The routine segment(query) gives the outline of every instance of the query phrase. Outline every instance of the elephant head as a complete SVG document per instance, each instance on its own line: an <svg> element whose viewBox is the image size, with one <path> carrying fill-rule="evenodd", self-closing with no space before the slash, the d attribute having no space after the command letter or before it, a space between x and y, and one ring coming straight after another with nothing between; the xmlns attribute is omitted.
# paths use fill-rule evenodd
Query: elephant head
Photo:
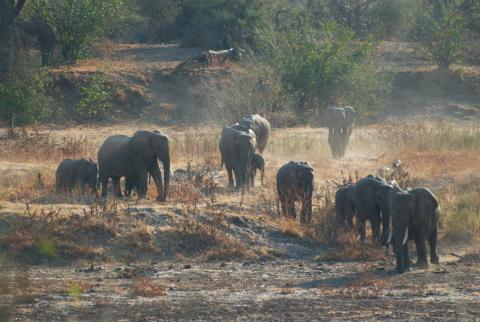
<svg viewBox="0 0 480 322"><path fill-rule="evenodd" d="M130 147L137 158L139 158L144 162L153 178L157 187L158 193L157 199L160 201L165 201L168 195L170 176L170 162L169 141L168 137L158 132L138 131L132 137L130 141ZM162 161L164 173L164 183L162 188L161 174L158 167L157 160Z"/></svg>
<svg viewBox="0 0 480 322"><path fill-rule="evenodd" d="M307 162L298 162L298 165L292 175L293 177L292 179L296 186L296 188L299 193L298 198L299 196L302 202L301 218L302 222L310 222L312 214L312 200L314 185L314 171L311 165Z"/></svg>

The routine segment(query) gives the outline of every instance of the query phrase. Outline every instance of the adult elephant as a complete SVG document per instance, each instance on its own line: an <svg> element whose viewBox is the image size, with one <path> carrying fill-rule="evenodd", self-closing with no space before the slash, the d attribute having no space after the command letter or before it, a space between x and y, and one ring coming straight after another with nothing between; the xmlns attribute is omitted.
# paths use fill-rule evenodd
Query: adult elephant
<svg viewBox="0 0 480 322"><path fill-rule="evenodd" d="M255 133L257 142L257 148L260 154L262 154L266 147L270 134L270 123L266 119L261 116L257 114L251 114L243 117L239 124L245 128L250 129Z"/></svg>
<svg viewBox="0 0 480 322"><path fill-rule="evenodd" d="M359 232L361 241L366 241L366 234L365 230L366 220L369 220L371 225L374 242L380 241L383 245L386 243L389 233L390 209L389 207L390 193L393 187L387 184L379 178L371 176L369 176L360 180L354 185L352 193L353 205L356 211ZM382 234L379 233L382 226Z"/></svg>
<svg viewBox="0 0 480 322"><path fill-rule="evenodd" d="M356 212L355 207L353 201L353 195L354 185L350 184L342 186L337 190L335 197L335 204L337 221L339 225L345 228L352 229L353 227L353 218Z"/></svg>
<svg viewBox="0 0 480 322"><path fill-rule="evenodd" d="M105 140L98 152L99 174L99 181L102 186L102 195L104 198L107 194L107 184L110 177L113 180L115 195L121 198L120 181L121 177L137 178L136 185L138 190L137 192L142 199L146 194L146 186L147 174L151 174L157 188L157 201L166 201L168 195L170 174L170 162L169 141L168 137L157 132L142 131L138 131L131 137L120 135L111 136ZM164 176L164 185L162 182L162 175L157 160L163 162Z"/></svg>
<svg viewBox="0 0 480 322"><path fill-rule="evenodd" d="M96 192L97 182L97 164L91 160L82 159L78 160L67 159L62 161L57 168L56 173L55 187L57 193L64 191L70 192L77 188L82 190L86 187L90 188L92 192Z"/></svg>
<svg viewBox="0 0 480 322"><path fill-rule="evenodd" d="M389 237L388 242L393 244L396 257L397 271L401 273L410 268L408 240L414 240L417 252L417 266L423 268L428 266L426 250L426 241L428 240L430 248L430 260L432 264L439 264L439 257L437 253L437 240L440 210L437 199L431 191L425 188L419 188L406 192L396 188L391 199L392 233Z"/></svg>
<svg viewBox="0 0 480 322"><path fill-rule="evenodd" d="M252 158L255 152L256 146L256 139L255 134L252 130L240 131L231 127L224 127L222 130L219 146L222 162L222 167L224 163L228 173L229 187L233 188L234 184L233 177L233 173L235 176L235 186L238 191L245 188L249 190L249 177Z"/></svg>
<svg viewBox="0 0 480 322"><path fill-rule="evenodd" d="M277 190L282 209L283 215L296 219L295 201L299 201L302 202L301 215L300 219L303 224L311 222L312 210L312 201L314 186L314 171L311 165L307 162L299 162L291 161L284 165L278 170L276 178Z"/></svg>
<svg viewBox="0 0 480 322"><path fill-rule="evenodd" d="M324 115L325 121L328 125L329 129L328 141L334 158L339 158L344 157L350 137L353 132L353 127L355 120L357 114L353 107L349 106L344 107L328 107Z"/></svg>
<svg viewBox="0 0 480 322"><path fill-rule="evenodd" d="M29 22L20 20L16 22L18 27L25 35L34 39L36 46L41 53L43 65L49 65L52 59L55 36L53 28L47 23L40 21Z"/></svg>

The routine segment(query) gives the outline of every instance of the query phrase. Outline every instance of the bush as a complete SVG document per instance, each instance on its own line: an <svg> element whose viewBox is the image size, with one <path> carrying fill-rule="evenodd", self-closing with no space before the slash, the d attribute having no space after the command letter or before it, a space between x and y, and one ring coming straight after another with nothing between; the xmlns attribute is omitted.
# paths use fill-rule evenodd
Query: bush
<svg viewBox="0 0 480 322"><path fill-rule="evenodd" d="M51 116L62 112L62 110L54 100L48 95L51 88L51 81L46 69L43 68L32 72L27 78L13 78L5 82L0 84L0 117L2 121L9 123L13 121L18 124L23 124L45 120Z"/></svg>
<svg viewBox="0 0 480 322"><path fill-rule="evenodd" d="M354 41L354 33L346 27L332 22L323 24L323 31L319 32L300 19L297 24L292 25L287 32L275 32L270 28L259 30L257 44L263 45L259 49L261 56L260 61L270 72L270 82L280 84L282 95L289 98L293 102L297 113L304 116L314 108L324 108L332 104L352 104L363 116L372 113L378 106L377 98L379 89L386 89L380 84L388 84L380 81L378 74L374 67L372 54L373 44L369 41L358 42Z"/></svg>
<svg viewBox="0 0 480 322"><path fill-rule="evenodd" d="M61 44L61 52L64 59L73 63L78 58L85 57L89 52L90 48L94 41L112 28L117 21L122 19L123 0L107 0L103 1L89 0L33 0L31 9L33 16L48 22L54 26L56 30L56 40Z"/></svg>
<svg viewBox="0 0 480 322"><path fill-rule="evenodd" d="M110 110L111 112L114 106L110 103L112 96L112 90L106 80L98 75L93 76L87 85L80 88L82 98L75 108L75 113L77 118L89 120L104 118Z"/></svg>
<svg viewBox="0 0 480 322"><path fill-rule="evenodd" d="M251 43L254 30L264 17L264 12L261 0L206 0L202 1L194 0L184 0L182 3L182 15L179 22L180 27L183 29L183 44L190 46L197 46L222 49L231 47L235 44L249 44Z"/></svg>
<svg viewBox="0 0 480 322"><path fill-rule="evenodd" d="M442 69L448 69L451 64L459 60L462 53L462 47L464 44L464 36L466 29L466 21L457 1L447 1L438 0L426 2L424 6L424 12L417 19L413 32L413 38L425 46L432 56L433 61Z"/></svg>

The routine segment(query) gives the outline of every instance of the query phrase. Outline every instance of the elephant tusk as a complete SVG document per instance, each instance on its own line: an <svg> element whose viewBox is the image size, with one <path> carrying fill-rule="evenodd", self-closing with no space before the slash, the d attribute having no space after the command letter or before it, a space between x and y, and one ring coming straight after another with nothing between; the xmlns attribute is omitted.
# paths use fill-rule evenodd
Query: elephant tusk
<svg viewBox="0 0 480 322"><path fill-rule="evenodd" d="M403 240L402 245L405 245L408 239L408 226L405 231L404 239Z"/></svg>
<svg viewBox="0 0 480 322"><path fill-rule="evenodd" d="M389 234L388 238L387 245L391 244L393 238L393 234L391 228Z"/></svg>
<svg viewBox="0 0 480 322"><path fill-rule="evenodd" d="M380 211L380 218L383 218L383 213L384 212Z"/></svg>

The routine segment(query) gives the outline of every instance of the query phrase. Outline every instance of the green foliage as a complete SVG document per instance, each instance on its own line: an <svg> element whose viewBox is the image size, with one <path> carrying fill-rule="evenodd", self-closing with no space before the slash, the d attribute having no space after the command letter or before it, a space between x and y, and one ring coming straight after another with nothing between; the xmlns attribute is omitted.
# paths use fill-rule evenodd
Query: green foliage
<svg viewBox="0 0 480 322"><path fill-rule="evenodd" d="M259 31L257 44L263 45L259 49L261 56L260 62L268 68L271 82L280 84L282 95L289 98L294 104L296 112L303 115L315 108L323 108L332 104L352 104L361 114L366 115L376 110L378 92L381 82L374 67L372 55L373 47L372 41L354 42L354 33L348 28L332 22L323 24L323 32L319 32L303 20L299 20L297 24L293 24L286 32L276 32L268 28Z"/></svg>
<svg viewBox="0 0 480 322"><path fill-rule="evenodd" d="M95 75L86 86L82 86L80 90L82 98L75 108L75 113L78 118L83 119L98 119L103 118L113 109L113 105L110 102L112 95L112 91L105 79L98 75Z"/></svg>
<svg viewBox="0 0 480 322"><path fill-rule="evenodd" d="M451 64L459 60L462 53L462 49L466 27L466 22L465 17L460 9L461 1L455 0L449 1L439 0L425 2L424 11L417 19L413 33L414 39L420 42L427 48L436 64L442 69L448 69Z"/></svg>
<svg viewBox="0 0 480 322"><path fill-rule="evenodd" d="M61 52L64 59L72 62L81 57L85 57L88 53L94 41L107 32L114 28L116 22L122 19L124 5L123 0L107 0L103 1L89 0L34 0L32 4L32 16L41 18L54 26L56 30L56 40L61 44Z"/></svg>
<svg viewBox="0 0 480 322"><path fill-rule="evenodd" d="M250 43L252 39L253 31L258 24L264 18L264 12L261 0L184 0L182 3L182 16L179 23L183 30L183 44L190 46L199 46L211 48L227 48L233 46L233 44L241 44Z"/></svg>
<svg viewBox="0 0 480 322"><path fill-rule="evenodd" d="M51 81L46 69L42 69L31 71L31 74L24 78L12 78L0 84L0 120L10 123L13 119L16 124L22 124L46 120L53 115L61 112L55 101L49 95Z"/></svg>

